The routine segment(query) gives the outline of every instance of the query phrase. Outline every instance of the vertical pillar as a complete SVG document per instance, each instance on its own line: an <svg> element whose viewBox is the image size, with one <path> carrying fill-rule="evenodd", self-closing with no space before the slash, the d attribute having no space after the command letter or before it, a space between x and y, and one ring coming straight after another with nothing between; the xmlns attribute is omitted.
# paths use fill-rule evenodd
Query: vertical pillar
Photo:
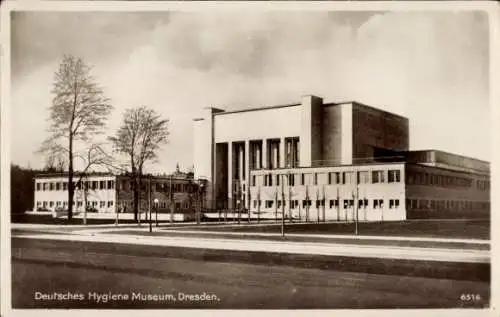
<svg viewBox="0 0 500 317"><path fill-rule="evenodd" d="M227 186L228 192L227 191L228 198L228 208L233 208L232 202L233 200L233 144L232 142L228 142L228 168L227 172L228 178L228 188Z"/></svg>
<svg viewBox="0 0 500 317"><path fill-rule="evenodd" d="M250 144L249 140L246 140L244 144L245 162L244 160L245 178L245 182L246 186L244 196L245 194L245 200L248 210L250 210L250 199L249 194L251 182L250 171Z"/></svg>
<svg viewBox="0 0 500 317"><path fill-rule="evenodd" d="M267 139L263 139L262 142L262 168L264 169L268 168L268 162L267 157L268 159L267 148Z"/></svg>
<svg viewBox="0 0 500 317"><path fill-rule="evenodd" d="M254 155L255 159L255 168L258 169L262 168L261 161L261 149L259 144L258 143L254 143L253 149L254 151L255 152L251 154Z"/></svg>
<svg viewBox="0 0 500 317"><path fill-rule="evenodd" d="M280 141L280 145L279 156L280 164L278 165L282 168L283 168L287 167L285 165L286 153L285 148L286 150L285 143L285 139L283 136Z"/></svg>
<svg viewBox="0 0 500 317"><path fill-rule="evenodd" d="M243 165L244 157L244 144L238 144L238 167L239 173L238 177L241 183L242 180L243 182L244 176L243 178L244 172L244 163Z"/></svg>
<svg viewBox="0 0 500 317"><path fill-rule="evenodd" d="M279 146L280 145L275 142L273 142L273 168L278 168L279 166L278 158Z"/></svg>

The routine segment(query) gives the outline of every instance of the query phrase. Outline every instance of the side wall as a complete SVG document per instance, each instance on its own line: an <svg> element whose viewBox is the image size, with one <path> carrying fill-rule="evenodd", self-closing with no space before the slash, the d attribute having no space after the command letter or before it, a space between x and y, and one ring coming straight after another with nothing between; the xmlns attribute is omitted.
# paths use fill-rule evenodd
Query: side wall
<svg viewBox="0 0 500 317"><path fill-rule="evenodd" d="M341 165L342 161L342 147L343 129L346 130L347 122L343 122L343 112L346 113L345 108L343 109L341 105L325 105L322 110L322 126L323 138L321 155L323 162L323 166ZM344 138L349 137L350 133L349 131L345 131Z"/></svg>
<svg viewBox="0 0 500 317"><path fill-rule="evenodd" d="M408 119L403 117L399 116L360 104L354 103L353 106L352 122L353 132L353 155L354 163L370 162L375 155L374 150L375 147L400 151L407 151L409 148L409 130Z"/></svg>
<svg viewBox="0 0 500 317"><path fill-rule="evenodd" d="M461 172L446 169L415 164L407 164L406 167L406 202L408 213L407 218L412 219L435 218L490 218L490 202L489 175Z"/></svg>

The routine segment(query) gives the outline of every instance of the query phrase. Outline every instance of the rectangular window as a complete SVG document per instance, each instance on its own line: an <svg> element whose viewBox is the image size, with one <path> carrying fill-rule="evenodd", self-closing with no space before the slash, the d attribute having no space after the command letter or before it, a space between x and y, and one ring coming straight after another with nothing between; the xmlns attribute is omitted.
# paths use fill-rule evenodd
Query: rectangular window
<svg viewBox="0 0 500 317"><path fill-rule="evenodd" d="M295 182L294 179L295 181L295 176L294 174L290 174L289 177L289 186L294 186Z"/></svg>
<svg viewBox="0 0 500 317"><path fill-rule="evenodd" d="M42 206L42 202L41 201L37 201L37 207L41 207Z"/></svg>
<svg viewBox="0 0 500 317"><path fill-rule="evenodd" d="M60 182L56 182L55 185L55 190L58 191L60 190L61 186Z"/></svg>
<svg viewBox="0 0 500 317"><path fill-rule="evenodd" d="M78 201L77 204L78 208L79 207L83 206L83 202L82 201Z"/></svg>
<svg viewBox="0 0 500 317"><path fill-rule="evenodd" d="M339 203L338 200L330 200L330 204L328 205L330 205L330 209L333 208L334 208L338 207Z"/></svg>
<svg viewBox="0 0 500 317"><path fill-rule="evenodd" d="M394 206L394 201L395 200L391 199L389 201L389 207L391 210Z"/></svg>
<svg viewBox="0 0 500 317"><path fill-rule="evenodd" d="M343 202L343 208L346 209L348 208L349 202L348 200L344 199Z"/></svg>
<svg viewBox="0 0 500 317"><path fill-rule="evenodd" d="M252 179L251 183L252 181L252 186L256 186L256 176L254 175L252 175Z"/></svg>
<svg viewBox="0 0 500 317"><path fill-rule="evenodd" d="M105 186L105 181L99 181L99 189L102 190L106 188L104 188Z"/></svg>
<svg viewBox="0 0 500 317"><path fill-rule="evenodd" d="M332 172L328 173L328 183L329 185L336 184L341 184L341 180L340 179L341 173L339 172Z"/></svg>
<svg viewBox="0 0 500 317"><path fill-rule="evenodd" d="M378 183L383 183L384 181L384 171L372 171L372 182L373 184Z"/></svg>
<svg viewBox="0 0 500 317"><path fill-rule="evenodd" d="M106 202L104 201L100 201L100 208L104 208L106 206Z"/></svg>
<svg viewBox="0 0 500 317"><path fill-rule="evenodd" d="M314 173L314 185L317 185L318 183L318 174L316 173Z"/></svg>
<svg viewBox="0 0 500 317"><path fill-rule="evenodd" d="M63 182L63 191L67 191L68 189L68 182Z"/></svg>
<svg viewBox="0 0 500 317"><path fill-rule="evenodd" d="M49 185L49 189L50 191L54 190L54 183L50 182Z"/></svg>
<svg viewBox="0 0 500 317"><path fill-rule="evenodd" d="M282 175L276 175L276 185L279 186L280 184L280 176Z"/></svg>
<svg viewBox="0 0 500 317"><path fill-rule="evenodd" d="M353 177L357 176L353 173L355 172L343 172L342 175L343 180L343 184L354 184L355 182L355 178Z"/></svg>
<svg viewBox="0 0 500 317"><path fill-rule="evenodd" d="M108 201L107 206L109 208L113 206L114 202L112 201Z"/></svg>
<svg viewBox="0 0 500 317"><path fill-rule="evenodd" d="M364 184L369 183L369 172L367 171L361 171L357 173L357 180L359 184Z"/></svg>
<svg viewBox="0 0 500 317"><path fill-rule="evenodd" d="M301 175L301 185L305 185L305 174L303 173L299 175Z"/></svg>
<svg viewBox="0 0 500 317"><path fill-rule="evenodd" d="M43 201L43 206L44 208L47 207L47 201Z"/></svg>
<svg viewBox="0 0 500 317"><path fill-rule="evenodd" d="M57 201L56 205L58 206L58 207L62 205L62 202L61 201Z"/></svg>
<svg viewBox="0 0 500 317"><path fill-rule="evenodd" d="M389 183L400 182L400 171L398 170L389 170L388 173L388 181Z"/></svg>
<svg viewBox="0 0 500 317"><path fill-rule="evenodd" d="M265 207L268 208L272 208L273 204L273 201L271 200L266 200L266 204Z"/></svg>
<svg viewBox="0 0 500 317"><path fill-rule="evenodd" d="M269 186L273 186L272 177L272 176L270 173L268 176L269 184Z"/></svg>
<svg viewBox="0 0 500 317"><path fill-rule="evenodd" d="M49 202L49 207L53 207L54 206L54 202L52 201Z"/></svg>

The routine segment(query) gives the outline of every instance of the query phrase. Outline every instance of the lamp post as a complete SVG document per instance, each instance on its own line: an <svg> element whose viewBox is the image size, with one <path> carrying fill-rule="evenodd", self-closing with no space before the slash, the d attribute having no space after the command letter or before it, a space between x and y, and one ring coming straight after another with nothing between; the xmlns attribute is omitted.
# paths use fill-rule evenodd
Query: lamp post
<svg viewBox="0 0 500 317"><path fill-rule="evenodd" d="M355 198L354 204L355 212L355 235L358 235L358 226L359 218L358 220L359 202L359 174L357 175L355 175L356 185ZM354 192L353 195L354 197Z"/></svg>
<svg viewBox="0 0 500 317"><path fill-rule="evenodd" d="M156 198L154 199L155 213L155 219L156 227L158 227L158 216L159 202L158 198Z"/></svg>
<svg viewBox="0 0 500 317"><path fill-rule="evenodd" d="M284 183L285 179L284 178L285 174L282 174L282 180L281 184L282 190L282 208L281 231L283 239L285 236L285 218L284 220L285 209L284 202L285 202Z"/></svg>
<svg viewBox="0 0 500 317"><path fill-rule="evenodd" d="M149 197L148 201L149 217L149 232L152 232L152 224L151 203L151 176L149 175L148 179L149 187L148 185Z"/></svg>
<svg viewBox="0 0 500 317"><path fill-rule="evenodd" d="M203 192L204 184L201 180L200 182L199 189L199 207L197 213L197 224L200 224L200 214L202 209L203 199Z"/></svg>

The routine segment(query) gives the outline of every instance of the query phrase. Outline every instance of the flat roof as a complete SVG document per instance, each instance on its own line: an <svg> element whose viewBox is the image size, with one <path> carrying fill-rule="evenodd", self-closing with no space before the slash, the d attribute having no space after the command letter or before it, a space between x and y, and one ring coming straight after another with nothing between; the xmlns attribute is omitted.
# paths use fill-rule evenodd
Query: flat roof
<svg viewBox="0 0 500 317"><path fill-rule="evenodd" d="M214 113L214 116L238 113L256 111L270 110L288 107L300 106L302 104L300 103L295 103L276 105L260 107L256 107L237 110L226 111ZM379 112L384 113L406 120L408 120L408 118L401 115L378 108L371 106L365 104L354 100L350 101L338 102L323 102L322 107L337 106L347 104L352 104L363 107L371 109ZM199 118L195 118L194 121L204 120Z"/></svg>
<svg viewBox="0 0 500 317"><path fill-rule="evenodd" d="M424 149L420 150L416 150L408 151L410 153L426 153L437 152L453 156L459 158L463 158L475 161L482 163L488 164L489 166L490 162L489 161L481 160L473 157L457 154L450 152L434 149Z"/></svg>
<svg viewBox="0 0 500 317"><path fill-rule="evenodd" d="M256 111L269 110L281 108L298 106L302 104L300 103L292 103L290 104L277 105L271 106L259 107L243 109L239 110L227 111L222 112L214 113L214 116L229 114L240 113L245 112Z"/></svg>

